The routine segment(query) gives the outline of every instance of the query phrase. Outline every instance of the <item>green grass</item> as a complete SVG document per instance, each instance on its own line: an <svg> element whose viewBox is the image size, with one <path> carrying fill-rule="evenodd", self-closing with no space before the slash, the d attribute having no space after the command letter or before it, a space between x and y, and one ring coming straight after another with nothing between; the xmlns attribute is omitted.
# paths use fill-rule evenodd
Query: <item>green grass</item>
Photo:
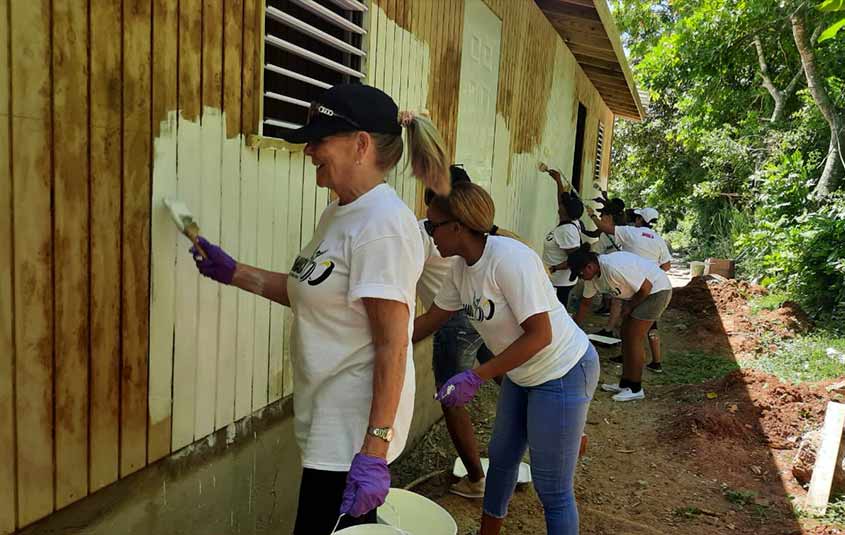
<svg viewBox="0 0 845 535"><path fill-rule="evenodd" d="M753 491L737 490L726 488L723 491L725 498L731 503L740 507L743 507L752 503L753 503L757 496L757 493Z"/></svg>
<svg viewBox="0 0 845 535"><path fill-rule="evenodd" d="M752 361L747 361L744 365L776 376L782 380L794 383L811 382L834 379L845 376L845 364L837 358L831 358L827 353L829 347L845 356L845 337L835 335L828 332L821 331L798 338L776 342L777 349L770 353L762 355Z"/></svg>
<svg viewBox="0 0 845 535"><path fill-rule="evenodd" d="M648 382L662 384L696 384L701 383L722 377L740 367L730 358L698 351L686 351L688 352L672 353L669 360L664 366L667 371L663 374L651 376Z"/></svg>
<svg viewBox="0 0 845 535"><path fill-rule="evenodd" d="M814 515L805 510L797 503L793 503L793 507L796 517L801 518L812 518L826 525L839 526L845 526L845 495L833 495L830 500L825 515Z"/></svg>
<svg viewBox="0 0 845 535"><path fill-rule="evenodd" d="M788 295L781 293L772 293L767 295L755 297L749 301L749 305L751 313L756 315L758 313L762 310L775 310L781 307L783 303L789 299Z"/></svg>

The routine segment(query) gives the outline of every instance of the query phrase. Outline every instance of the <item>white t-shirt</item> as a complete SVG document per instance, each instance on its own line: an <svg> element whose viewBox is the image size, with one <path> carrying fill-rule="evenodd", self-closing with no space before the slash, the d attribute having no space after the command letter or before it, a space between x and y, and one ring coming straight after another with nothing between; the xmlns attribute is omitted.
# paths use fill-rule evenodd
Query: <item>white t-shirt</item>
<svg viewBox="0 0 845 535"><path fill-rule="evenodd" d="M417 294L425 308L429 309L434 301L441 287L444 280L449 274L454 264L458 257L443 258L440 254L435 244L433 239L425 230L424 225L425 219L419 221L419 225L424 249L425 262L422 274L417 284Z"/></svg>
<svg viewBox="0 0 845 535"><path fill-rule="evenodd" d="M671 282L665 272L654 263L638 255L623 251L597 256L601 272L591 280L585 280L583 297L588 298L593 297L597 293L608 294L624 300L630 299L640 288L647 279L653 284L650 295L664 290L672 289Z"/></svg>
<svg viewBox="0 0 845 535"><path fill-rule="evenodd" d="M514 239L497 236L489 236L481 258L471 267L461 258L455 263L450 276L444 282L435 302L441 309L455 311L463 309L489 349L497 356L525 333L520 324L537 313L548 312L552 330L552 342L519 367L507 372L508 377L518 385L533 386L564 376L581 359L589 344L587 336L574 322L557 299L556 293L546 274L539 256L529 247Z"/></svg>
<svg viewBox="0 0 845 535"><path fill-rule="evenodd" d="M601 234L594 250L598 254L607 254L620 251L621 247L616 241L613 236L603 233Z"/></svg>
<svg viewBox="0 0 845 535"><path fill-rule="evenodd" d="M300 253L288 275L288 291L293 313L293 345L295 434L302 453L304 467L330 471L347 471L355 454L360 451L368 425L371 406L375 352L368 317L361 298L379 298L406 303L409 309L408 334L411 339L415 314L415 286L423 267L423 250L416 218L388 184L380 184L351 203L341 206L335 200L323 213L312 240ZM403 389L393 429L395 434L388 451L388 462L394 460L404 448L413 413L415 382L412 346L409 342Z"/></svg>
<svg viewBox="0 0 845 535"><path fill-rule="evenodd" d="M581 235L577 224L568 222L560 224L547 234L544 242L542 259L545 265L549 267L560 264L568 258L566 251L568 249L576 249L580 246L581 240ZM553 285L557 287L573 286L576 281L570 281L570 269L553 271L550 276Z"/></svg>
<svg viewBox="0 0 845 535"><path fill-rule="evenodd" d="M654 262L659 266L672 260L666 243L655 230L645 227L623 226L616 226L614 235L617 243L623 251L631 252Z"/></svg>

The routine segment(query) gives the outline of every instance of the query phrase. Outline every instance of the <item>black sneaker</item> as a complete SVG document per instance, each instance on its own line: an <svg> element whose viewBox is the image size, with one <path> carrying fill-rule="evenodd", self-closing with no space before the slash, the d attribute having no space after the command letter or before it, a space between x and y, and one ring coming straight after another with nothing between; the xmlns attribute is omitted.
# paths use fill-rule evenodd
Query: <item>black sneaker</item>
<svg viewBox="0 0 845 535"><path fill-rule="evenodd" d="M622 364L624 362L624 358L623 355L617 355L619 356L611 357L609 360L614 363Z"/></svg>
<svg viewBox="0 0 845 535"><path fill-rule="evenodd" d="M663 373L663 369L662 368L661 363L650 362L646 367L649 370L655 373Z"/></svg>

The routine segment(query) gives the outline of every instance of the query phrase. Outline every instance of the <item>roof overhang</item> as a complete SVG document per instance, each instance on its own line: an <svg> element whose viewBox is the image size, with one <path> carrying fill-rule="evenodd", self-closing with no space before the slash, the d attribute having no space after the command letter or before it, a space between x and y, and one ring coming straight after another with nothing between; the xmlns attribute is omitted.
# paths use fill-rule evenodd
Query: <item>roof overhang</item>
<svg viewBox="0 0 845 535"><path fill-rule="evenodd" d="M591 81L607 105L614 114L638 121L644 117L644 109L619 36L619 32L605 0L534 0L562 38L587 76Z"/></svg>

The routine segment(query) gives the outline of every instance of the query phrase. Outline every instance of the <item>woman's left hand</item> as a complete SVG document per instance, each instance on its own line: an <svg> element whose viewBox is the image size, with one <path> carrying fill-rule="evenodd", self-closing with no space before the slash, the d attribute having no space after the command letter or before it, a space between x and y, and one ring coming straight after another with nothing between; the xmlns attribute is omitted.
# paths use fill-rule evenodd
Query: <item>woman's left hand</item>
<svg viewBox="0 0 845 535"><path fill-rule="evenodd" d="M467 370L456 375L449 379L440 389L435 397L443 406L450 407L463 406L470 402L484 382L474 370Z"/></svg>
<svg viewBox="0 0 845 535"><path fill-rule="evenodd" d="M386 460L382 458L370 456L359 452L353 459L347 478L347 484L343 494L343 500L341 506L340 513L356 517L360 517L383 504L390 488L391 477Z"/></svg>

